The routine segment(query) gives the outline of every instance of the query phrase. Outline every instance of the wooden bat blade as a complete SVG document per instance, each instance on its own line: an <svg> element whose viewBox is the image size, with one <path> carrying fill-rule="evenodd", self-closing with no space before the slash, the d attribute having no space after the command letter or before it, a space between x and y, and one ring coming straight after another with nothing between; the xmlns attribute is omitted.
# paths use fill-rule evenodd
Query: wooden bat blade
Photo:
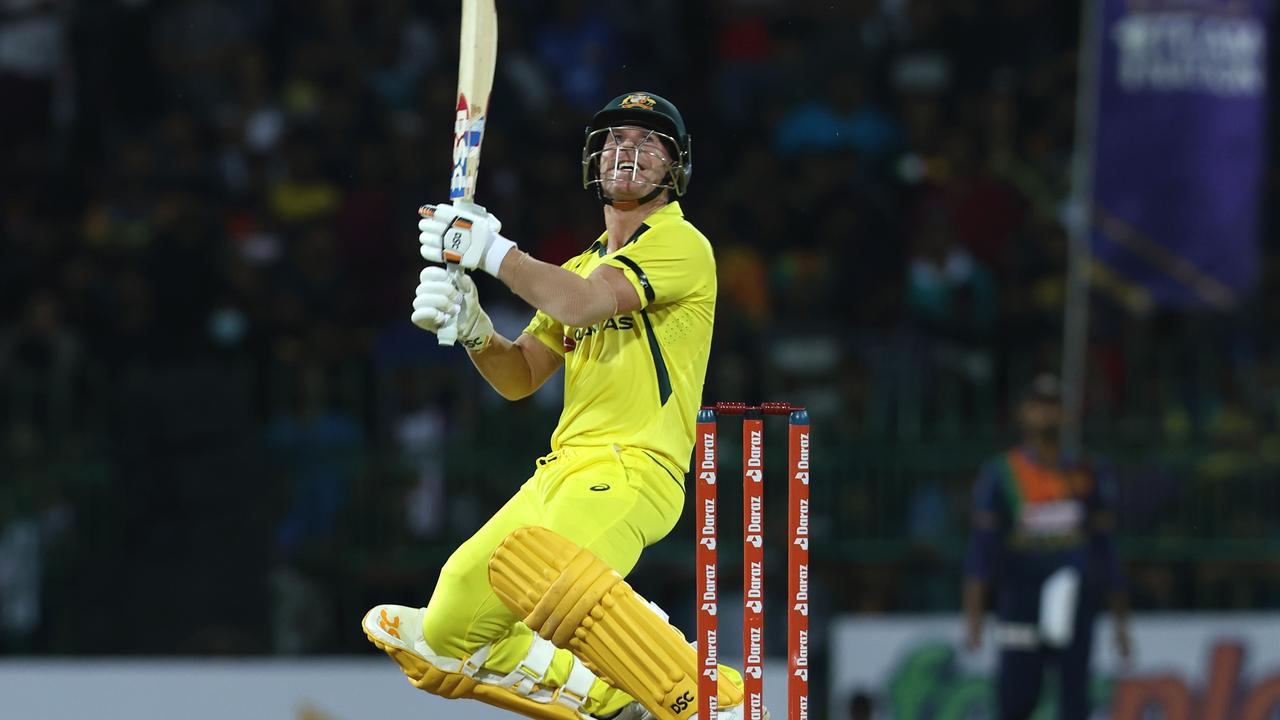
<svg viewBox="0 0 1280 720"><path fill-rule="evenodd" d="M495 73L498 32L495 0L462 0L462 13L453 163L449 198L454 201L471 202L474 197L487 110Z"/></svg>

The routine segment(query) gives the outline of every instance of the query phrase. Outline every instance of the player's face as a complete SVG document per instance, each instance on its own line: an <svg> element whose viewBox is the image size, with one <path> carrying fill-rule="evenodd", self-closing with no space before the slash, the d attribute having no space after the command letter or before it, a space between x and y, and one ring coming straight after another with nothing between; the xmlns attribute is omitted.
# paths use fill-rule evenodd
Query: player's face
<svg viewBox="0 0 1280 720"><path fill-rule="evenodd" d="M1063 409L1060 403L1040 400L1032 400L1023 402L1020 413L1020 419L1024 431L1029 438L1043 440L1052 442L1056 440L1061 430L1063 419Z"/></svg>
<svg viewBox="0 0 1280 720"><path fill-rule="evenodd" d="M640 198L652 191L653 187L665 183L671 163L671 156L666 147L652 131L640 127L625 126L612 128L605 140L600 157L600 177L604 192L609 198L627 200Z"/></svg>

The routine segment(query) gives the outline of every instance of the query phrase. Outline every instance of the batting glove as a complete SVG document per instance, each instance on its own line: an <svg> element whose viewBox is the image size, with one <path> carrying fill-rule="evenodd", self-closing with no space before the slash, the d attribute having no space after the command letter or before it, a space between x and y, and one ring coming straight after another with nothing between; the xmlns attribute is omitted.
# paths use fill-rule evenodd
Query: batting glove
<svg viewBox="0 0 1280 720"><path fill-rule="evenodd" d="M421 254L425 260L435 263L455 263L465 269L480 268L496 278L503 258L516 244L500 235L501 222L482 207L474 204L441 205L423 205L419 211L422 218L419 222Z"/></svg>
<svg viewBox="0 0 1280 720"><path fill-rule="evenodd" d="M459 273L456 287L443 266L429 266L420 273L420 281L413 304L412 322L420 328L435 333L453 317L457 317L458 338L468 350L479 350L485 348L494 332L493 324L480 305L475 284L469 276Z"/></svg>

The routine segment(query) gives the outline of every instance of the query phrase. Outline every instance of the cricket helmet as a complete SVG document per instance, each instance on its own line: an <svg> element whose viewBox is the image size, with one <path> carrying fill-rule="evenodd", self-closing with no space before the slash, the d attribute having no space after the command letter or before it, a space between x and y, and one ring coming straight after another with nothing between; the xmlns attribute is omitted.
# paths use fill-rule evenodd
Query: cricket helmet
<svg viewBox="0 0 1280 720"><path fill-rule="evenodd" d="M594 187L600 201L611 205L611 200L603 195L599 174L599 160L611 127L634 126L650 130L666 147L672 159L666 183L656 186L651 193L638 202L642 204L656 197L664 190L671 190L679 197L685 193L692 172L691 139L679 110L669 100L652 93L636 91L624 94L613 99L594 115L585 132L582 160L584 189Z"/></svg>

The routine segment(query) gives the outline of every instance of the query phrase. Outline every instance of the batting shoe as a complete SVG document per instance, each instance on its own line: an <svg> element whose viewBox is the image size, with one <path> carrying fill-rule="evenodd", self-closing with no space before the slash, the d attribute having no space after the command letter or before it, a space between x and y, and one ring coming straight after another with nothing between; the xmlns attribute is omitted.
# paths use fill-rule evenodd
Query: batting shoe
<svg viewBox="0 0 1280 720"><path fill-rule="evenodd" d="M656 720L656 716L651 713L637 701L633 701L612 717L603 720ZM730 707L718 709L716 720L743 720L745 716L745 698L743 703ZM740 673L734 669L724 666L720 666L719 670L734 684L742 689L744 685ZM771 715L768 709L764 707L762 716L763 720L770 720Z"/></svg>
<svg viewBox="0 0 1280 720"><path fill-rule="evenodd" d="M425 609L386 604L376 606L367 612L362 621L362 628L366 636L373 644L393 658L411 680L421 681L433 667L458 663L449 659L440 657L427 645L422 632L422 615Z"/></svg>
<svg viewBox="0 0 1280 720"><path fill-rule="evenodd" d="M566 684L554 687L543 684L554 650L550 642L535 636L529 653L516 669L504 675L482 667L493 645L485 645L465 660L437 655L423 637L423 617L426 609L394 605L380 605L371 609L362 620L362 628L370 641L393 658L414 686L429 693L452 699L467 698L474 699L525 717L546 720L595 720L583 710L596 678L594 674L571 671ZM612 707L627 697L620 696L612 702Z"/></svg>

